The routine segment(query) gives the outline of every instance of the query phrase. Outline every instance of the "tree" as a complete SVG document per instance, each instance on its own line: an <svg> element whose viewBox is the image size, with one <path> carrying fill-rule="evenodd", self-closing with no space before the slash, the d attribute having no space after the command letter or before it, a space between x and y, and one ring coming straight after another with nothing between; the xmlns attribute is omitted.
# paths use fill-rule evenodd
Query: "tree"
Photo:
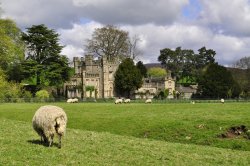
<svg viewBox="0 0 250 166"><path fill-rule="evenodd" d="M22 32L21 31L12 20L6 19L0 19L0 68L1 68L6 72L12 72L10 71L14 68L10 68L12 65L12 67L20 63L20 61L24 59L24 50L25 46L23 41L21 40L21 36ZM11 80L16 78L10 77L12 78L8 78L8 74L6 78Z"/></svg>
<svg viewBox="0 0 250 166"><path fill-rule="evenodd" d="M24 72L23 72L26 78L35 77L37 87L39 89L44 86L53 86L60 87L65 81L69 79L69 72L70 70L68 66L68 57L60 55L61 51L63 47L59 43L59 35L52 29L48 29L45 25L41 24L42 25L33 25L32 27L28 28L26 33L23 33L22 38L27 46L27 55L26 61L24 61L22 65Z"/></svg>
<svg viewBox="0 0 250 166"><path fill-rule="evenodd" d="M142 55L142 51L138 48L138 42L142 41L141 40L137 35L134 35L133 37L129 39L129 57L134 60L136 60L141 53Z"/></svg>
<svg viewBox="0 0 250 166"><path fill-rule="evenodd" d="M250 57L244 57L235 62L234 66L235 68L246 69L250 69Z"/></svg>
<svg viewBox="0 0 250 166"><path fill-rule="evenodd" d="M198 50L198 54L195 54L193 50L187 49L181 49L181 47L178 47L174 50L167 48L160 50L160 56L158 57L158 61L160 61L163 66L165 66L166 69L171 71L172 75L176 77L178 82L181 78L185 77L190 79L199 78L200 73L203 68L207 65L211 63L214 63L215 61L214 57L216 53L212 50L211 49L207 49L204 47Z"/></svg>
<svg viewBox="0 0 250 166"><path fill-rule="evenodd" d="M153 67L149 69L147 73L149 75L147 76L154 77L165 77L167 74L166 70L162 68L158 67Z"/></svg>
<svg viewBox="0 0 250 166"><path fill-rule="evenodd" d="M111 61L115 59L123 59L128 56L129 42L128 32L121 30L116 27L111 25L108 25L101 28L97 28L92 35L91 39L87 40L87 43L86 48L89 53L101 58L101 71L102 75L101 76L102 94L102 98L104 98L104 77L103 70L104 72L103 63L103 58L107 58L108 61Z"/></svg>
<svg viewBox="0 0 250 166"><path fill-rule="evenodd" d="M141 61L137 62L136 66L140 71L140 72L143 77L147 77L147 69L143 63L144 62Z"/></svg>
<svg viewBox="0 0 250 166"><path fill-rule="evenodd" d="M129 43L128 32L121 30L116 27L111 25L108 25L101 28L97 28L92 35L92 39L87 40L87 43L86 48L89 53L96 55L96 56L101 57L107 56L107 60L111 60L116 57L120 57L120 59L123 55L124 57L128 56L128 51Z"/></svg>
<svg viewBox="0 0 250 166"><path fill-rule="evenodd" d="M240 93L240 89L239 86L234 80L232 76L230 71L229 71L224 67L214 63L207 65L202 75L201 79L199 79L198 93L200 93L203 97L216 98L225 98L230 96L233 97L238 97Z"/></svg>
<svg viewBox="0 0 250 166"><path fill-rule="evenodd" d="M142 81L142 76L139 70L134 64L133 60L129 58L124 59L122 62L119 66L115 74L115 78L114 85L115 83L115 88L118 93L119 94L123 95L127 95L128 99L130 96L130 92L135 90L141 87L143 82Z"/></svg>
<svg viewBox="0 0 250 166"><path fill-rule="evenodd" d="M93 86L86 86L85 90L86 88L86 92L89 91L90 93L90 98L92 98L92 92L95 91L95 87Z"/></svg>

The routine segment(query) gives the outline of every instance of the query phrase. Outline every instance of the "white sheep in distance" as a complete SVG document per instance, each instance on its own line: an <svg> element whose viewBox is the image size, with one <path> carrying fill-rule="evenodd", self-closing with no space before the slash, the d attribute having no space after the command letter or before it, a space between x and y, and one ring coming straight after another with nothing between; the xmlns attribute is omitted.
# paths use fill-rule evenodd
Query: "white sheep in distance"
<svg viewBox="0 0 250 166"><path fill-rule="evenodd" d="M78 98L73 98L75 99L69 99L68 98L67 103L78 103Z"/></svg>
<svg viewBox="0 0 250 166"><path fill-rule="evenodd" d="M67 103L72 103L73 101L72 100L74 99L69 99L68 98Z"/></svg>
<svg viewBox="0 0 250 166"><path fill-rule="evenodd" d="M150 99L148 99L144 102L147 104L148 103L152 103L152 100Z"/></svg>
<svg viewBox="0 0 250 166"><path fill-rule="evenodd" d="M224 103L225 102L223 98L220 100L223 105Z"/></svg>
<svg viewBox="0 0 250 166"><path fill-rule="evenodd" d="M72 98L72 103L78 103L78 98L74 98L73 100Z"/></svg>
<svg viewBox="0 0 250 166"><path fill-rule="evenodd" d="M34 115L32 120L32 124L34 129L38 134L41 138L41 142L47 143L49 147L52 145L54 136L56 133L59 137L59 148L61 148L61 137L65 134L66 130L67 118L66 114L62 108L55 106L47 105L39 108Z"/></svg>
<svg viewBox="0 0 250 166"><path fill-rule="evenodd" d="M116 99L115 102L115 104L120 104L124 101L121 99Z"/></svg>
<svg viewBox="0 0 250 166"><path fill-rule="evenodd" d="M126 99L125 98L124 103L130 103L131 100L130 99Z"/></svg>

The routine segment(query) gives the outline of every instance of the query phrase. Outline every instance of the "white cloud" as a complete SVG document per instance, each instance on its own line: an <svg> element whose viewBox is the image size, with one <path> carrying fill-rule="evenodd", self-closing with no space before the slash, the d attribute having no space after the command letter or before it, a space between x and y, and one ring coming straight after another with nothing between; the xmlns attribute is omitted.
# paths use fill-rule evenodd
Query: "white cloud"
<svg viewBox="0 0 250 166"><path fill-rule="evenodd" d="M67 55L72 61L72 59L73 57L78 56L83 56L84 54L84 47L86 44L86 40L92 37L91 36L91 35L95 29L96 28L98 28L102 26L101 24L94 22L90 22L84 25L74 24L72 29L59 29L58 32L59 32L62 45L66 45L66 46L63 50L63 54Z"/></svg>
<svg viewBox="0 0 250 166"><path fill-rule="evenodd" d="M79 7L82 8L82 12L83 16L105 24L131 24L135 25L149 23L162 24L164 25L168 23L172 23L176 19L181 16L181 11L184 6L188 4L188 0L180 0L176 1L168 0L158 0L156 1L140 0L85 0L73 0L74 4Z"/></svg>
<svg viewBox="0 0 250 166"><path fill-rule="evenodd" d="M200 16L201 21L207 25L208 25L214 28L217 32L220 31L225 33L226 34L236 35L243 36L250 36L250 4L249 0L229 0L231 1L225 0L201 0L201 2L203 9Z"/></svg>
<svg viewBox="0 0 250 166"><path fill-rule="evenodd" d="M66 46L63 50L63 54L66 54L71 60L73 56L83 56L84 52L84 47L86 39L90 38L95 28L108 24L113 24L129 32L131 36L138 35L142 39L138 46L143 52L141 59L145 62L156 62L161 49L166 48L175 48L180 46L184 49L192 49L195 51L204 46L208 48L213 49L217 52L216 59L221 64L230 65L234 61L244 56L250 56L250 27L250 4L249 0L182 0L175 1L169 0L156 0L154 1L142 0L51 0L0 0L2 9L5 13L2 16L14 19L19 27L25 28L35 24L44 24L50 28L55 29L60 35L61 43ZM186 6L192 11L187 10L183 11ZM186 12L196 12L194 13L184 13Z"/></svg>

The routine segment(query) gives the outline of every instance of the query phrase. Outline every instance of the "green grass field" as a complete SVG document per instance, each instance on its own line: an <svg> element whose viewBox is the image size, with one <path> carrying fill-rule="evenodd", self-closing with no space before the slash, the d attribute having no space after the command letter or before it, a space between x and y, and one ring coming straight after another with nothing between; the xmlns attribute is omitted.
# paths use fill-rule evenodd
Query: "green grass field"
<svg viewBox="0 0 250 166"><path fill-rule="evenodd" d="M55 146L49 148L39 144L39 138L32 128L31 121L35 111L45 103L22 104L0 104L0 165L99 165L207 165L250 165L250 140L242 137L222 139L218 136L226 132L231 126L246 125L250 130L250 103L228 103L224 104L216 103L200 103L192 105L188 103L156 104L131 103L131 104L116 105L112 103L79 103L75 104L57 103L50 103L63 108L67 114L69 118L66 136L63 139L62 149L59 149Z"/></svg>

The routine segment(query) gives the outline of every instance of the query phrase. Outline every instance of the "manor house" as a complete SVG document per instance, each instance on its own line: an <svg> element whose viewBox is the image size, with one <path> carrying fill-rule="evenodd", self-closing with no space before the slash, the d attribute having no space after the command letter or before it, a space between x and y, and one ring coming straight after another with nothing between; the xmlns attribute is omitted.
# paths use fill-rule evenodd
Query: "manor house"
<svg viewBox="0 0 250 166"><path fill-rule="evenodd" d="M108 60L106 57L96 59L91 55L85 55L85 57L74 57L73 60L75 74L70 80L64 84L64 90L66 98L86 98L90 97L97 98L111 98L118 97L115 92L114 87L114 75L120 63L121 62L117 59ZM165 78L146 78L143 80L143 84L141 88L136 91L132 94L133 98L151 98L155 95L160 91L164 91L165 89L169 90L170 97L175 89L175 81L169 73Z"/></svg>

